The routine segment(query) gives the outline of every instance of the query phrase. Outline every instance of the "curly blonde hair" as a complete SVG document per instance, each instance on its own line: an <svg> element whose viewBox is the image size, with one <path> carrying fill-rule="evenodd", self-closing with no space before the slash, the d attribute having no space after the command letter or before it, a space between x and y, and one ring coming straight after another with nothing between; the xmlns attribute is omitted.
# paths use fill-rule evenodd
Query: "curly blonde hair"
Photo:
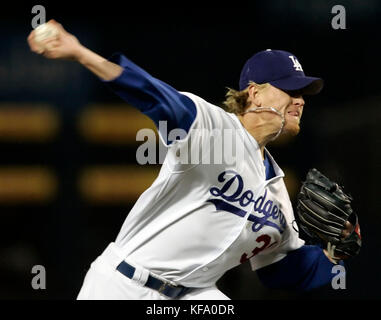
<svg viewBox="0 0 381 320"><path fill-rule="evenodd" d="M235 90L236 89L227 88L228 90L225 96L226 100L222 103L225 110L228 112L236 114L242 114L249 105L250 107L250 101L248 101L249 93L249 86L253 84L254 85L259 89L257 90L262 90L268 87L269 83L262 84L258 84L251 81L250 80L249 85L246 89L245 89L241 91Z"/></svg>

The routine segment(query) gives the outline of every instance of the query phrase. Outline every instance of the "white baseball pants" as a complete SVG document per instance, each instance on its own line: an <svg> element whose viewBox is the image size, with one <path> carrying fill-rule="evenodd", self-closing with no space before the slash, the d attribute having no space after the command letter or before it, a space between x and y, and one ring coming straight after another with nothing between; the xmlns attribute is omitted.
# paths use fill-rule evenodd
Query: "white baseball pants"
<svg viewBox="0 0 381 320"><path fill-rule="evenodd" d="M143 286L149 274L147 269L138 268L134 275L133 279L130 279L115 269L123 259L117 246L112 241L102 254L92 263L90 268L86 275L81 289L77 298L79 300L169 300L172 299L160 293L156 290ZM206 288L194 289L179 298L181 300L229 300L229 298L220 291L216 286Z"/></svg>

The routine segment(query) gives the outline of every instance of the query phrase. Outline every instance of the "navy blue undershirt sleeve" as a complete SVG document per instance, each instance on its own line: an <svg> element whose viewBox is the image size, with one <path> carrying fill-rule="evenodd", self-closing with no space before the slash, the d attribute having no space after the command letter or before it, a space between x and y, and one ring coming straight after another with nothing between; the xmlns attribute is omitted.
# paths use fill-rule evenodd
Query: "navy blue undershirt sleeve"
<svg viewBox="0 0 381 320"><path fill-rule="evenodd" d="M264 154L264 164L266 171L265 170L266 176L266 180L268 180L276 176L273 166L266 152Z"/></svg>
<svg viewBox="0 0 381 320"><path fill-rule="evenodd" d="M331 282L332 279L336 274L331 272L334 265L326 256L323 251L319 246L311 245L305 245L298 249L290 252L289 252L285 258L277 262L257 270L257 274L262 283L267 287L275 289L285 289L301 291L306 291L326 285ZM342 260L339 264L343 265Z"/></svg>
<svg viewBox="0 0 381 320"><path fill-rule="evenodd" d="M197 110L193 101L188 97L180 93L172 87L165 83L155 78L128 59L121 53L115 53L109 60L119 65L124 69L121 75L111 81L106 81L102 80L109 88L127 102L138 109L152 119L159 129L159 121L167 121L167 128L168 132L173 129L179 128L188 132L197 114Z"/></svg>

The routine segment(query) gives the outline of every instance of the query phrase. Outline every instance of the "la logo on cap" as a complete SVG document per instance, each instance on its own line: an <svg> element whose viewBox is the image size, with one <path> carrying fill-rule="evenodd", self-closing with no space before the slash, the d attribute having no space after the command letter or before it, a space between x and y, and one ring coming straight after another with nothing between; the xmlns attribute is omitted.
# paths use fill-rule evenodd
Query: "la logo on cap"
<svg viewBox="0 0 381 320"><path fill-rule="evenodd" d="M293 62L293 67L294 67L296 71L303 71L301 64L299 62L295 56L290 55L289 57Z"/></svg>

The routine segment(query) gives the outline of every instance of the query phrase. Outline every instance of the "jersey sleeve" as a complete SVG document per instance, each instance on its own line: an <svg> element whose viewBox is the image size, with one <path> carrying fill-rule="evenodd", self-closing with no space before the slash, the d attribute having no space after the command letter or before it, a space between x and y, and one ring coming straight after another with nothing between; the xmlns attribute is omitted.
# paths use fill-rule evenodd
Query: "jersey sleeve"
<svg viewBox="0 0 381 320"><path fill-rule="evenodd" d="M167 138L166 132L171 130L178 128L187 133L196 117L197 110L192 99L182 94L169 85L151 75L128 59L122 53L115 53L109 60L121 66L123 69L122 73L116 78L110 81L102 80L110 89L124 100L152 119L159 130L162 137L166 143L172 143ZM161 133L159 121L166 121L166 131Z"/></svg>
<svg viewBox="0 0 381 320"><path fill-rule="evenodd" d="M287 224L286 228L282 237L283 239L282 243L273 250L269 252L265 251L250 259L250 262L252 270L255 271L263 267L270 265L279 261L286 257L289 252L296 250L302 247L306 243L301 239L300 239L297 232L293 229L292 224Z"/></svg>

